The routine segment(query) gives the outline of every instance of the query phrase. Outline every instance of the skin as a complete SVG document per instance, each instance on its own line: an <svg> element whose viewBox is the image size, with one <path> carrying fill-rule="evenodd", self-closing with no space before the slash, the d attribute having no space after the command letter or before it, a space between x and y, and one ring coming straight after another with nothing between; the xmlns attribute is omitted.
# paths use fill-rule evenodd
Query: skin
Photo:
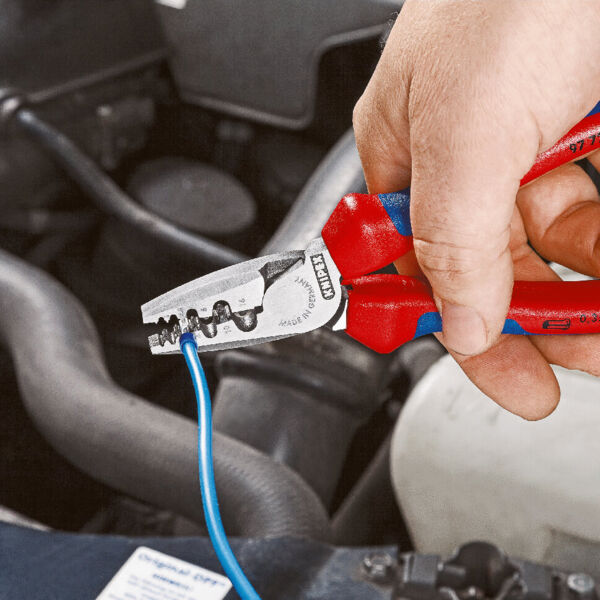
<svg viewBox="0 0 600 600"><path fill-rule="evenodd" d="M500 335L510 300L513 280L558 279L528 243L542 256L588 275L600 277L600 200L591 179L576 164L565 165L520 190L519 181L531 167L538 153L552 146L600 100L600 3L593 0L407 0L392 30L376 70L354 112L354 131L370 193L394 192L411 185L411 218L416 250L395 263L401 273L427 277L443 319L441 340L472 381L500 405L530 421L550 415L559 401L560 390L549 363L580 369L600 376L600 336L530 337ZM589 156L593 165L600 168L600 156Z"/></svg>

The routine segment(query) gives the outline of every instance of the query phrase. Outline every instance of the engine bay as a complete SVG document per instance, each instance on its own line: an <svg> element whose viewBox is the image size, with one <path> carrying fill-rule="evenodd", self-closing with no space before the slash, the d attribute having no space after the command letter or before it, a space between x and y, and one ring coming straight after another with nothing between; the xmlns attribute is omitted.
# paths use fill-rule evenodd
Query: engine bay
<svg viewBox="0 0 600 600"><path fill-rule="evenodd" d="M195 404L183 361L174 356L153 357L146 339L156 331L141 322L139 306L170 289L220 268L275 252L302 249L317 235L341 196L366 189L351 127L352 109L379 58L382 41L402 3L396 0L352 0L340 11L339 3L269 0L232 6L219 1L155 2L143 0L1 0L0 179L5 196L0 221L0 335L2 339L0 433L0 543L11 555L11 578L22 580L30 558L51 538L56 558L38 566L39 576L21 596L0 574L1 598L92 598L137 545L147 545L219 572L207 540L197 479ZM378 355L342 333L324 329L247 348L217 350L202 355L214 404L215 472L225 527L265 598L538 599L596 597L594 579L572 579L574 569L599 577L600 533L585 525L594 508L581 488L594 471L582 446L560 472L545 464L544 451L530 467L540 475L524 484L517 457L496 450L515 424L494 414L475 414L478 401L454 373L442 345L428 336L387 355ZM512 495L485 496L495 477L468 460L484 448L505 468L500 486L559 506L535 531L511 513ZM599 386L566 377L564 386L580 399L593 397ZM564 410L550 426L557 436L564 418L572 430L581 423ZM51 595L42 588L59 575L68 584ZM254 324L234 311L228 318L241 330ZM547 482L567 477L571 476L578 493ZM581 520L561 526L572 506L580 506ZM443 405L437 421L425 408L432 398ZM66 160L71 143L90 161ZM210 323L197 323L207 339L214 335ZM514 541L538 534L538 545ZM442 436L446 420L456 424ZM516 441L529 433L512 432ZM90 575L77 584L81 570ZM495 418L497 429L484 429Z"/></svg>

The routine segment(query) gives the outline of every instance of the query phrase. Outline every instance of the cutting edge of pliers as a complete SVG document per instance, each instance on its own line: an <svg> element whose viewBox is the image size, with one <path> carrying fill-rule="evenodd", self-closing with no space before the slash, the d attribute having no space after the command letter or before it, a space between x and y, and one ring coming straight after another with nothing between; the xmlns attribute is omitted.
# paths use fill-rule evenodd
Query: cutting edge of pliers
<svg viewBox="0 0 600 600"><path fill-rule="evenodd" d="M224 350L275 340L307 332L326 325L336 329L344 329L347 303L347 292L341 284L341 275L322 239L318 238L311 242L305 250L283 252L250 260L201 277L176 288L144 304L141 309L144 323L155 325L155 331L148 338L152 354L171 354L180 352L179 341L181 334L192 332L200 351Z"/></svg>

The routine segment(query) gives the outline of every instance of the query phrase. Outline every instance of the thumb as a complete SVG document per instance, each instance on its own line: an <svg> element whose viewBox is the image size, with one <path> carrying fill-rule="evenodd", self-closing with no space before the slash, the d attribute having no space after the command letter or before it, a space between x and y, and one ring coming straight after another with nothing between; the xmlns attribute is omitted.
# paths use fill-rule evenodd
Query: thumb
<svg viewBox="0 0 600 600"><path fill-rule="evenodd" d="M354 124L357 144L370 193L397 191L411 184L411 220L416 258L431 284L438 307L442 315L444 342L449 349L464 355L478 354L492 345L502 329L512 290L512 262L509 249L510 224L520 180L535 158L539 141L538 127L529 114L519 115L520 128L513 127L513 116L502 119L508 123L491 123L490 114L498 115L498 111L484 111L481 104L465 111L464 104L453 109L450 102L434 104L426 111L409 111L408 77L404 73L404 61L393 62L397 69L394 77L388 74L384 63L379 64L369 85L355 107ZM511 133L518 130L519 140L511 139Z"/></svg>
<svg viewBox="0 0 600 600"><path fill-rule="evenodd" d="M411 184L411 221L416 255L419 265L430 282L439 311L442 315L444 343L450 350L465 355L479 354L492 345L502 329L512 290L512 261L509 248L511 221L520 180L536 153L539 136L534 123L527 139L500 141L502 131L514 131L513 127L493 126L495 142L489 143L490 121L486 118L484 130L480 132L472 110L463 122L454 115L445 115L443 110L427 112L427 120L409 122L402 95L398 94L393 127L388 126L388 107L379 105L380 89L386 82L380 80L375 93L368 87L354 110L354 125L357 143L370 193L397 191ZM515 146L526 152L516 159ZM446 138L436 144L429 141L439 140L440 130Z"/></svg>
<svg viewBox="0 0 600 600"><path fill-rule="evenodd" d="M411 130L413 167L411 193L411 216L416 257L432 287L437 306L442 316L444 344L453 351L465 355L479 354L491 346L501 332L509 305L513 281L512 260L510 250L510 225L523 167L535 154L539 137L534 122L529 129L530 135L517 140L510 139L510 134L497 134L492 144L486 142L490 124L485 115L479 118L471 110L469 120L455 119L452 127L445 127L450 140L442 146L429 147L426 153L419 148L418 139L431 139L431 131L439 130L439 122L448 122L443 115L429 116L426 126L416 124ZM492 129L497 132L515 130L497 123ZM520 147L528 151L517 158L513 148ZM520 134L528 130L521 119ZM485 127L477 127L484 121Z"/></svg>

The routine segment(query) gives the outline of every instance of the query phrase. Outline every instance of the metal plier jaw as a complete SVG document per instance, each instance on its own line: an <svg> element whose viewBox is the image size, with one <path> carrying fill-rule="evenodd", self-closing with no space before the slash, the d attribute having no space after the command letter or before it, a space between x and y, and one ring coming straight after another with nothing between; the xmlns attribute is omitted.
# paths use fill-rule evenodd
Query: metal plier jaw
<svg viewBox="0 0 600 600"><path fill-rule="evenodd" d="M347 294L340 282L341 275L322 239L318 238L310 243L306 250L286 252L254 259L199 278L172 290L142 305L143 322L156 325L157 331L148 338L152 354L171 354L180 352L179 339L184 332L193 332L199 351L220 350L275 340L310 331L325 325L343 329Z"/></svg>

